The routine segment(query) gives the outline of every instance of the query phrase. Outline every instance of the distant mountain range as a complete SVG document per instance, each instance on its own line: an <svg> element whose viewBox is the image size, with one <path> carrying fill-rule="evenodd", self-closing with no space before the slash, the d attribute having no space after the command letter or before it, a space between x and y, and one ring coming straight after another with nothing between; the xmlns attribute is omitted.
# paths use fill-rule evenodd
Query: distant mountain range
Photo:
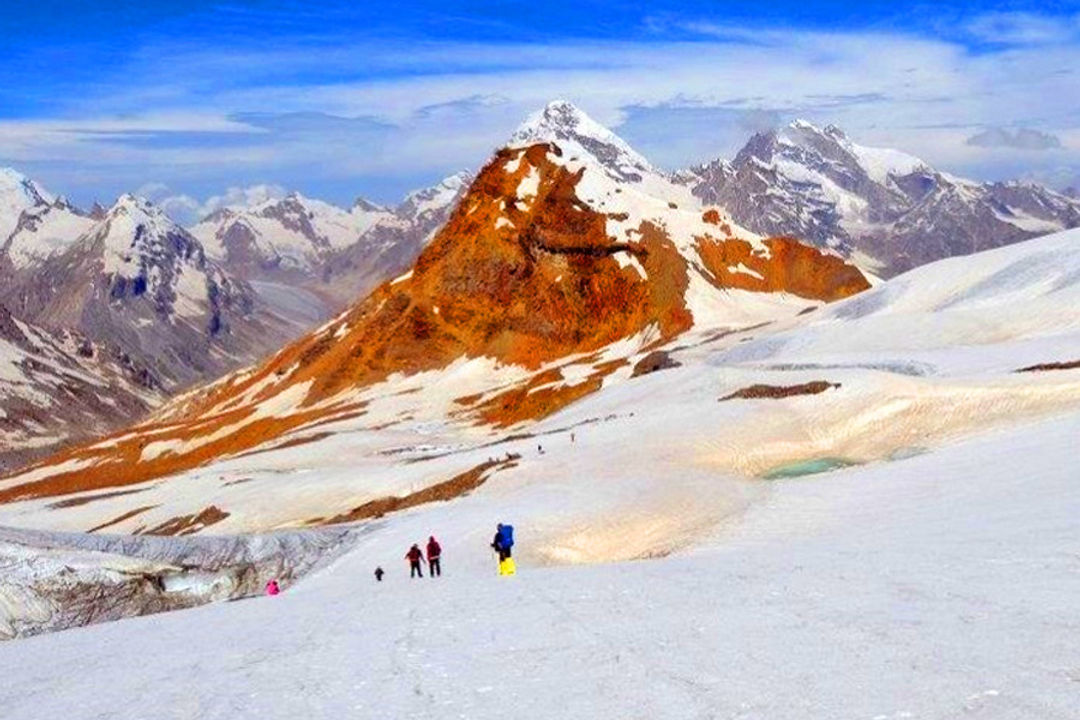
<svg viewBox="0 0 1080 720"><path fill-rule="evenodd" d="M295 194L248 210L221 210L189 230L180 226L147 199L125 194L111 207L83 211L13 170L0 170L0 310L11 323L22 323L30 330L10 333L18 348L1 357L0 382L0 409L22 397L6 420L35 418L34 424L18 423L22 429L39 428L35 444L44 447L130 422L172 393L260 359L306 331L409 264L444 220L469 181L463 173L407 197L397 209L381 209L359 200L351 212ZM48 399L31 414L23 401L32 393L41 399L42 372L30 373L35 352L46 346L54 361L72 342L114 359L104 364L73 355L70 363L90 385L113 388L124 385L125 372L136 372L135 397L123 389L108 409L80 408L91 420L80 425L71 421L75 406ZM6 449L26 446L29 435L0 430L0 462Z"/></svg>
<svg viewBox="0 0 1080 720"><path fill-rule="evenodd" d="M902 152L856 144L834 125L821 129L801 119L783 128L754 135L732 161L717 159L677 175L702 201L724 206L741 225L763 234L788 234L837 251L882 276L890 276L935 260L997 247L1080 225L1080 200L1036 184L1016 182L977 183L936 170L922 160Z"/></svg>
<svg viewBox="0 0 1080 720"><path fill-rule="evenodd" d="M748 314L746 302L702 300L721 287L769 294L778 290L823 301L860 286L841 260L884 278L933 260L999 246L1080 224L1080 200L1029 183L977 183L946 174L903 152L857 145L835 127L818 128L804 121L754 136L732 161L717 160L675 174L659 170L621 139L567 102L554 102L531 118L509 139L508 148L551 147L510 157L502 150L478 178L460 172L388 209L360 199L348 210L295 193L251 207L222 209L184 229L146 199L125 194L111 208L80 209L14 170L0 170L0 302L11 319L43 337L78 338L110 361L100 365L73 358L82 373L132 396L89 424L98 430L133 420L162 398L258 361L409 269L420 256L416 277L434 277L430 265L440 256L442 290L405 281L383 299L419 336L445 328L447 316L419 318L428 306L444 308L453 294L488 298L468 312L487 318L483 327L465 319L438 350L429 347L403 366L414 368L463 350L518 362L644 331L649 318L663 336L710 312L715 318ZM551 283L586 282L581 265L597 253L637 272L641 281L604 268L606 294L587 300L610 326L548 336L527 352L509 340L539 320L563 328L582 311ZM391 355L402 348L401 327L385 338L365 321L364 345ZM52 424L47 413L38 413L43 434L77 438L59 407ZM505 276L493 256L524 271L565 268L548 278ZM9 388L29 386L21 369L0 375L0 394L25 396ZM547 299L524 317L513 314L533 302L519 294ZM50 344L54 357L66 347L65 339ZM436 236L440 249L421 255ZM578 219L568 207L592 209ZM667 278L661 292L655 272Z"/></svg>

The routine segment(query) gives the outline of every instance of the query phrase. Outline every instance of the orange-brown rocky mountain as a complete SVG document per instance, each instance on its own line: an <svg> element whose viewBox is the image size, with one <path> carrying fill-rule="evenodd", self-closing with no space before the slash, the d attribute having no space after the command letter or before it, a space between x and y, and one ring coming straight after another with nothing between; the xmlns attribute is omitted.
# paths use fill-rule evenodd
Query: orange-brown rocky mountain
<svg viewBox="0 0 1080 720"><path fill-rule="evenodd" d="M719 209L702 208L690 195L585 116L564 106L550 107L519 138L529 143L500 150L479 174L444 226L408 273L384 285L329 324L280 351L266 363L178 399L147 424L105 442L75 449L0 485L0 502L143 482L263 446L292 431L363 413L373 387L393 388L393 378L442 369L463 358L489 358L500 365L521 367L524 377L509 387L500 379L478 397L460 399L460 421L502 426L542 416L602 386L603 376L628 363L624 357L597 361L605 347L636 338L638 349L657 348L693 327L746 326L850 295L869 287L860 271L839 258L788 238L762 239L735 226ZM592 366L585 381L559 389L550 384L563 376L558 363L583 356ZM559 134L546 130L543 124L559 123Z"/></svg>

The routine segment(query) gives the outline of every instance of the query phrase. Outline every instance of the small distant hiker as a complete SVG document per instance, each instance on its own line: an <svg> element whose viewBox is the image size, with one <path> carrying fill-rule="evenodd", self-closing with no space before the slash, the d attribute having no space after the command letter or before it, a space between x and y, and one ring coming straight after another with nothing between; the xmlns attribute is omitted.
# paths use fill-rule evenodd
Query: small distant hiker
<svg viewBox="0 0 1080 720"><path fill-rule="evenodd" d="M440 561L441 551L441 547L437 541L433 536L430 536L426 548L429 567L429 577L441 576L441 566Z"/></svg>
<svg viewBox="0 0 1080 720"><path fill-rule="evenodd" d="M421 563L423 558L423 554L418 545L414 543L404 557L410 562L410 578L418 577L423 578Z"/></svg>
<svg viewBox="0 0 1080 720"><path fill-rule="evenodd" d="M490 546L498 553L499 563L498 567L500 575L513 575L516 571L515 563L512 557L512 548L514 543L513 534L513 526L501 523L497 525L497 530Z"/></svg>
<svg viewBox="0 0 1080 720"><path fill-rule="evenodd" d="M280 594L280 587L276 579L272 579L266 584L265 591L266 595L270 596L274 596Z"/></svg>
<svg viewBox="0 0 1080 720"><path fill-rule="evenodd" d="M571 442L572 444L576 442L576 433L572 432L571 433Z"/></svg>
<svg viewBox="0 0 1080 720"><path fill-rule="evenodd" d="M385 574L382 568L380 566L375 568L374 574L377 582L381 582L384 575Z"/></svg>
<svg viewBox="0 0 1080 720"><path fill-rule="evenodd" d="M543 451L542 445L538 444L538 454L544 454L544 449Z"/></svg>

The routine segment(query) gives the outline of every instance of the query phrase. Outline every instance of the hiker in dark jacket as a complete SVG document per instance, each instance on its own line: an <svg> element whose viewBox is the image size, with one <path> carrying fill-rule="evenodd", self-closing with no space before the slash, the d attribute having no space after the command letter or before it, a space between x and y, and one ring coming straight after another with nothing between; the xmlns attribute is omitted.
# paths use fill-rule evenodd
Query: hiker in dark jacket
<svg viewBox="0 0 1080 720"><path fill-rule="evenodd" d="M429 577L441 576L441 566L440 561L441 551L441 547L433 536L429 536L429 538L426 549L427 553L427 558L429 566Z"/></svg>
<svg viewBox="0 0 1080 720"><path fill-rule="evenodd" d="M511 556L511 549L503 544L503 524L498 524L491 546L498 554L500 562Z"/></svg>
<svg viewBox="0 0 1080 720"><path fill-rule="evenodd" d="M423 578L421 563L424 555L417 544L413 544L409 551L406 553L405 558L410 562L410 578L419 577Z"/></svg>

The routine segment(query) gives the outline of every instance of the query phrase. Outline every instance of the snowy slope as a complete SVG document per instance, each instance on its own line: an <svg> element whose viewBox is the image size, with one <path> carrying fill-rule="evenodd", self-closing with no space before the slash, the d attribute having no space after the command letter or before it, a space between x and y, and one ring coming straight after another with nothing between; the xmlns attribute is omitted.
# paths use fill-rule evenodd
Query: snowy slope
<svg viewBox="0 0 1080 720"><path fill-rule="evenodd" d="M693 484L717 472L753 478L793 464L838 458L853 463L876 462L919 451L983 430L1080 407L1080 381L1075 370L1015 372L1026 367L1080 360L1080 328L1074 312L1080 249L1074 231L967 258L941 261L827 308L800 315L784 314L765 325L703 326L658 345L650 334L618 342L598 354L584 353L530 368L465 358L417 375L398 374L314 403L308 398L314 381L296 382L292 359L280 365L287 370L234 379L243 393L215 388L181 399L142 431L104 442L50 470L47 466L0 482L8 500L47 489L50 475L101 466L117 469L111 453L139 438L136 457L126 457L124 470L217 446L242 427L285 427L254 452L240 452L179 474L166 483L136 483L138 507L154 506L111 526L115 531L138 531L215 506L229 514L218 519L215 531L245 531L319 522L370 502L431 487L513 452L528 459L515 468L490 467L484 474L544 485L553 475L611 477L610 456L625 458L616 468L633 468L641 499L657 496L652 479L676 475ZM81 531L119 518L132 509L132 499L107 497L59 511L44 497L0 506L0 523ZM681 546L688 527L710 522L710 510L702 505L700 514L676 513L670 524L621 547L620 558ZM569 467L552 458L536 458L536 444L564 440L574 427L596 450ZM719 400L751 386L793 387L818 381L840 385L819 394L757 401ZM504 413L517 392L549 409L546 417L511 413L505 421L477 423L491 412ZM215 402L216 411L197 415L212 433L176 436L191 409ZM329 324L314 345L348 332L346 320ZM548 557L574 559L578 550L555 543ZM668 364L647 360L658 348L666 351ZM642 367L678 365L641 376ZM80 496L93 497L101 492L87 486ZM97 474L104 480L115 477L116 469ZM255 413L243 410L256 397ZM590 513L597 500L580 504Z"/></svg>
<svg viewBox="0 0 1080 720"><path fill-rule="evenodd" d="M1073 720L1078 680L1074 607L1080 584L1075 568L1077 498L1069 468L1080 417L1074 414L895 463L851 470L820 478L771 482L751 511L731 519L694 553L639 563L543 568L521 559L516 578L496 578L485 542L494 520L515 520L522 552L536 543L535 530L519 514L530 506L513 487L492 487L462 501L390 518L343 560L277 597L225 604L0 644L7 680L0 691L6 718L32 720L43 716L144 718L149 707L160 718L357 716L379 718L507 717L529 708L530 717L773 718L952 718ZM435 531L444 545L444 577L409 581L400 557L409 543ZM390 572L380 586L370 576L377 563ZM710 499L723 489L702 485L696 497ZM553 455L576 451L562 443Z"/></svg>
<svg viewBox="0 0 1080 720"><path fill-rule="evenodd" d="M0 700L14 719L85 709L85 716L142 717L149 703L163 717L347 715L370 717L507 716L527 705L535 717L759 717L1073 719L1079 674L1074 606L1078 581L1074 444L1080 425L1080 331L1073 311L1080 282L1079 230L924 267L841 302L755 326L698 326L661 344L623 340L588 358L568 357L542 369L547 388L579 384L607 360L628 359L596 391L542 418L494 428L465 423L468 394L490 395L493 377L512 388L531 371L471 357L430 373L392 376L358 392L350 413L293 430L255 452L220 458L168 480L129 485L130 497L99 488L68 496L83 503L59 509L49 497L0 505L0 522L18 526L136 532L217 509L214 523L195 531L225 533L357 521L363 533L344 557L277 596L85 628L0 645L0 660L13 668ZM401 555L433 533L444 546L444 578L409 581ZM496 521L516 525L518 576L498 579L488 545ZM147 436L147 454L174 452L177 444ZM261 408L273 414L296 400L280 392ZM22 597L6 609L13 620L33 604ZM48 479L42 469L0 487ZM380 564L389 574L380 586L370 575ZM343 332L340 320L327 326L325 338Z"/></svg>

